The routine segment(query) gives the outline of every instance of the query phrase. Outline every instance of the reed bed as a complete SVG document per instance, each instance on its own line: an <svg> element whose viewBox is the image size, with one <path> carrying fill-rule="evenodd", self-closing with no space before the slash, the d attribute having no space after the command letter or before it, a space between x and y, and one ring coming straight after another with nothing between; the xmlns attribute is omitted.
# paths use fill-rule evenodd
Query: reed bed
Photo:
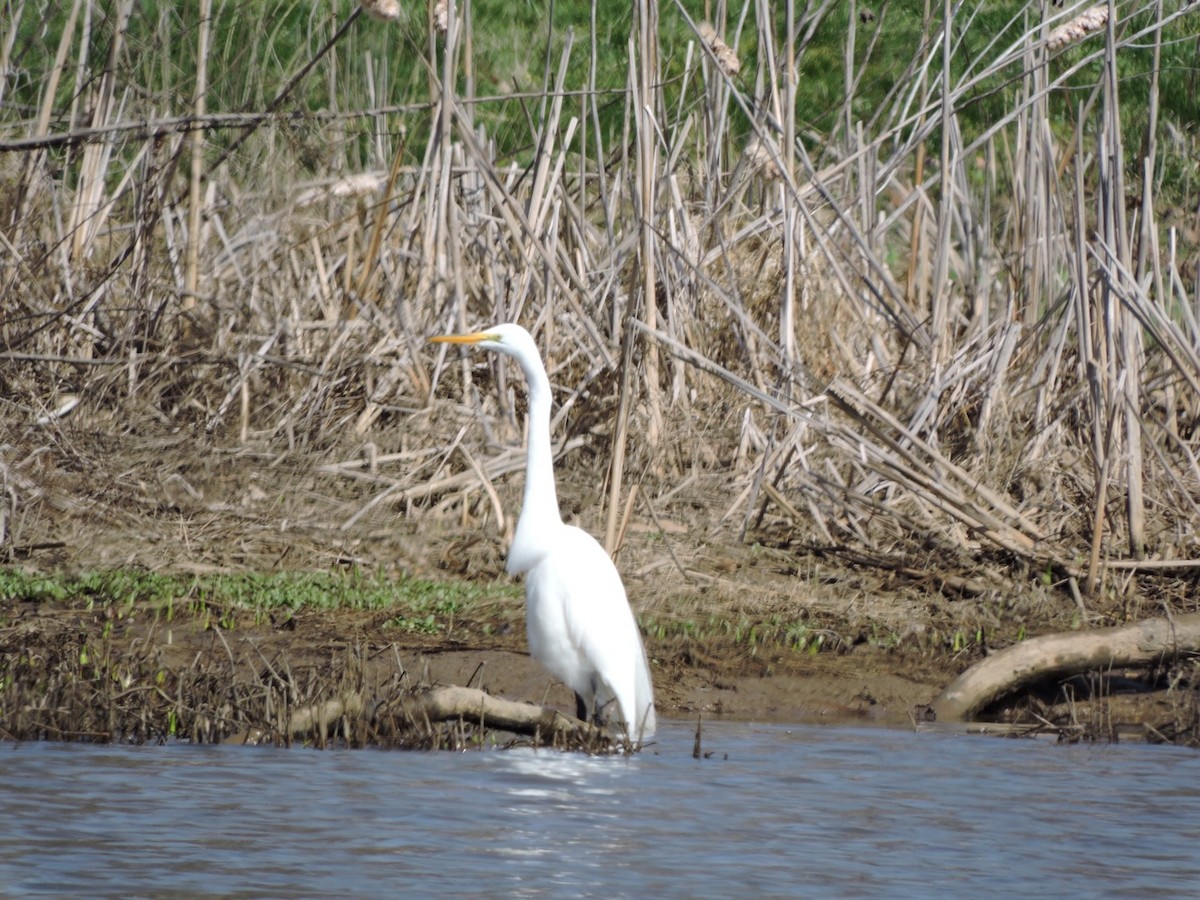
<svg viewBox="0 0 1200 900"><path fill-rule="evenodd" d="M55 18L49 70L23 76L38 103L10 103L34 9L10 0L0 34L0 396L0 546L29 552L70 512L119 515L111 482L57 501L43 482L48 465L86 467L98 432L115 449L166 433L185 434L200 455L218 448L307 456L327 495L351 483L359 493L337 522L346 530L473 520L502 535L514 511L500 496L521 466L521 395L503 364L429 348L426 336L513 319L538 335L556 393L560 469L584 521L617 551L632 521L689 522L696 535L760 542L914 579L1006 587L1040 578L1083 619L1133 616L1141 603L1194 608L1200 521L1200 323L1196 209L1177 206L1196 174L1197 138L1160 114L1158 90L1161 45L1195 30L1193 7L1133 2L1024 9L969 59L962 43L979 10L967 4L930 9L906 77L865 104L869 56L890 13L829 4L805 12L768 0L716 6L706 24L685 3L636 5L625 82L617 91L598 85L594 51L604 23L548 42L539 85L520 98L528 132L501 144L489 128L514 97L482 94L471 48L482 38L468 0L379 22L353 11L317 24L282 57L291 76L270 92L252 82L237 96L212 64L230 59L209 18L236 14L218 4L206 16L76 1ZM843 89L829 133L813 134L796 99L814 29L835 13L846 18ZM1125 61L1145 62L1149 101L1138 128L1122 119ZM163 75L172 42L187 42L210 72ZM377 53L419 54L421 78L394 84ZM980 94L1005 97L1005 109L985 122L975 116ZM664 19L692 34L684 46L661 46Z"/></svg>

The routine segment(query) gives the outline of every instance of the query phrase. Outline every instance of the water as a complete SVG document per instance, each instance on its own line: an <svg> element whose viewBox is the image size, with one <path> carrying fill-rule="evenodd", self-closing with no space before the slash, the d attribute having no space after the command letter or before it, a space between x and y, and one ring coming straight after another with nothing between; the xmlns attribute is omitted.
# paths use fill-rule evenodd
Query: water
<svg viewBox="0 0 1200 900"><path fill-rule="evenodd" d="M863 897L1200 895L1200 753L1141 745L1078 745L923 734L877 729L705 724L706 759L692 759L693 727L668 721L661 726L656 747L632 759L600 759L546 752L419 753L194 746L133 747L33 744L0 746L0 895L118 896L362 896L456 894L725 897L754 895Z"/></svg>

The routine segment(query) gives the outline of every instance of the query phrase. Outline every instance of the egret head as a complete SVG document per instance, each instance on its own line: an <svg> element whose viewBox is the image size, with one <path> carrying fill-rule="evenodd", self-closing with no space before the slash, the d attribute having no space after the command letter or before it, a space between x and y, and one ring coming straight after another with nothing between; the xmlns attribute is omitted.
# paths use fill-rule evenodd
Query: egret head
<svg viewBox="0 0 1200 900"><path fill-rule="evenodd" d="M481 332L437 336L429 338L429 342L467 345L500 352L521 359L527 356L537 357L536 345L527 331L519 325L507 323L496 325Z"/></svg>

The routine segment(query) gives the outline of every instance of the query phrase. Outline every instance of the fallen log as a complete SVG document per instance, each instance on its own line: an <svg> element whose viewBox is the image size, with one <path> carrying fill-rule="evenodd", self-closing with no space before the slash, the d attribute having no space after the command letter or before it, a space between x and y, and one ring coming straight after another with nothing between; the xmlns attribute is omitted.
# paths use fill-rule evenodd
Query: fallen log
<svg viewBox="0 0 1200 900"><path fill-rule="evenodd" d="M986 658L963 673L941 692L930 707L938 722L968 721L997 700L1040 682L1100 670L1146 666L1170 661L1182 654L1200 654L1200 612L1166 618L1145 620L1130 625L1079 632L1051 634L1021 642Z"/></svg>
<svg viewBox="0 0 1200 900"><path fill-rule="evenodd" d="M315 731L319 734L322 745L326 741L329 725L336 722L344 716L360 716L366 707L363 696L356 692L348 692L343 696L294 710L288 721L288 731L290 736L300 736Z"/></svg>
<svg viewBox="0 0 1200 900"><path fill-rule="evenodd" d="M566 742L571 745L596 745L608 738L606 731L547 707L513 701L493 696L481 690L460 686L440 686L402 697L399 704L410 724L417 726L427 722L463 720L477 722L483 726L537 737L548 743Z"/></svg>
<svg viewBox="0 0 1200 900"><path fill-rule="evenodd" d="M288 720L287 731L292 738L314 734L324 745L329 727L344 716L368 719L389 713L410 728L429 727L432 723L462 720L481 726L530 736L548 744L575 747L601 747L610 741L606 731L547 707L512 701L490 695L481 690L459 686L440 686L403 694L384 702L369 702L361 693L353 692L294 710ZM247 742L245 735L237 735L236 742Z"/></svg>

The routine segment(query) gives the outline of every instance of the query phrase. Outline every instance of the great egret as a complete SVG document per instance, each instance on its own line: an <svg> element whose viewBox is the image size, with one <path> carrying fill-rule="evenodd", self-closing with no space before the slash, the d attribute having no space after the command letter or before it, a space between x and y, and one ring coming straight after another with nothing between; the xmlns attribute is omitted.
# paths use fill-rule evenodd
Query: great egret
<svg viewBox="0 0 1200 900"><path fill-rule="evenodd" d="M576 693L578 717L586 719L604 713L632 739L644 739L655 733L656 721L651 678L642 641L619 574L607 553L589 533L562 522L557 501L550 436L551 391L548 377L532 336L518 324L501 324L481 332L433 337L430 341L474 346L508 355L519 363L528 386L527 461L522 507L507 561L507 573L525 575L527 632L530 652L544 667Z"/></svg>

